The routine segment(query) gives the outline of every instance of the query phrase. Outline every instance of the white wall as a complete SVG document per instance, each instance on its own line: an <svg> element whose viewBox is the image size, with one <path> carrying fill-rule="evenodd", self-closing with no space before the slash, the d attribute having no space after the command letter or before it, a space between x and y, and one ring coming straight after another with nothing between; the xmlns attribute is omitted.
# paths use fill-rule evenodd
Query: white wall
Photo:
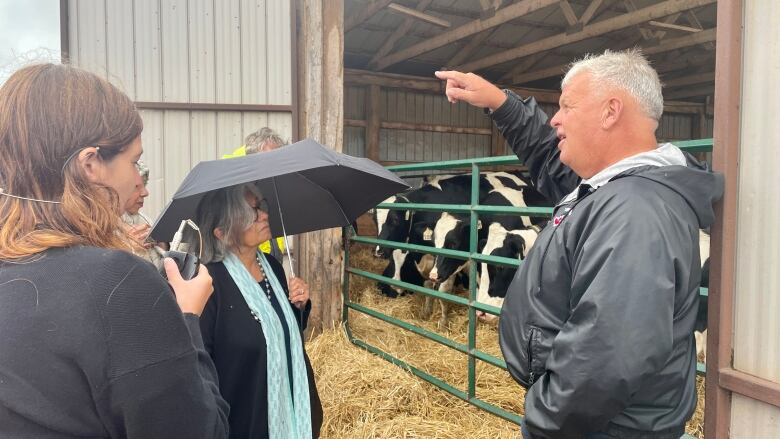
<svg viewBox="0 0 780 439"><path fill-rule="evenodd" d="M777 152L780 139L777 103L780 99L780 86L776 85L780 73L780 28L776 25L780 19L780 1L745 0L743 36L743 65L742 78L740 159L739 170L736 275L736 291L734 341L734 369L780 383L780 320L776 317L780 306L780 234L777 227L780 222L780 195L777 189L777 171L780 167L780 157ZM769 438L780 437L780 409L736 395L732 401L732 421L731 438Z"/></svg>
<svg viewBox="0 0 780 439"><path fill-rule="evenodd" d="M71 63L106 77L136 101L190 103L292 105L290 0L70 0L69 5L69 44ZM244 136L267 124L289 139L292 133L292 113L220 111L142 110L145 127L142 137L145 153L143 158L150 167L150 196L144 209L148 216L156 216L189 170L200 160L215 159L241 145Z"/></svg>

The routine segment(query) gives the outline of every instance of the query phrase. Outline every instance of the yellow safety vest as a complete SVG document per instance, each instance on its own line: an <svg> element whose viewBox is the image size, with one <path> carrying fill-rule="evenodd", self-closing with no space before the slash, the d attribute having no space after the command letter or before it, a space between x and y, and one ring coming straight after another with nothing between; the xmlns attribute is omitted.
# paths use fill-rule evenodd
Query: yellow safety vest
<svg viewBox="0 0 780 439"><path fill-rule="evenodd" d="M247 146L243 145L230 153L222 156L223 159L244 156L246 155L246 147ZM271 244L269 240L260 244L259 248L263 253L270 254L271 252ZM278 248L284 253L286 249L283 236L276 239Z"/></svg>

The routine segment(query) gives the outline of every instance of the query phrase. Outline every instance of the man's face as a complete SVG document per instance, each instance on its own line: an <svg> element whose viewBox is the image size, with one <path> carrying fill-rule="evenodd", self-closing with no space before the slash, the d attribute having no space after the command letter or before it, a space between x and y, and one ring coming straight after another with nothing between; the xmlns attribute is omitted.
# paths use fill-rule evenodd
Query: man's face
<svg viewBox="0 0 780 439"><path fill-rule="evenodd" d="M590 73L582 72L573 77L563 89L560 99L560 108L549 123L557 130L559 140L560 160L575 171L581 178L590 178L595 174L601 130L601 117L604 101L593 92L590 82Z"/></svg>
<svg viewBox="0 0 780 439"><path fill-rule="evenodd" d="M265 152L269 151L274 150L280 147L280 145L272 141L265 141L261 147L260 146L259 152Z"/></svg>

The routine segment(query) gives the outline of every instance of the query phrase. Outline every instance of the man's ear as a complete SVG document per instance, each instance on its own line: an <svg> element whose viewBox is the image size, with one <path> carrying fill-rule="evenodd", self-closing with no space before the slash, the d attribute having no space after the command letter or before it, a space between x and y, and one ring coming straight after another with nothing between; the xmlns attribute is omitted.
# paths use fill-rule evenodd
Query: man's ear
<svg viewBox="0 0 780 439"><path fill-rule="evenodd" d="M102 164L98 152L98 148L94 147L87 147L78 152L76 159L83 170L88 180L92 183L98 183L102 182Z"/></svg>
<svg viewBox="0 0 780 439"><path fill-rule="evenodd" d="M224 236L224 234L221 228L218 227L213 230L213 234L218 240L222 240Z"/></svg>
<svg viewBox="0 0 780 439"><path fill-rule="evenodd" d="M613 96L606 100L602 117L602 128L606 130L610 129L618 122L622 115L624 108L624 104L621 97Z"/></svg>

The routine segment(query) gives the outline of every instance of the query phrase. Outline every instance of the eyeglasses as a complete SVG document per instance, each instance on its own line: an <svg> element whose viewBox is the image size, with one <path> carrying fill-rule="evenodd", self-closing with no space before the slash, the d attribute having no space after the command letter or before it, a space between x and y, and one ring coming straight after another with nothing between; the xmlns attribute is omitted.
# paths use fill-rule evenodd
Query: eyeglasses
<svg viewBox="0 0 780 439"><path fill-rule="evenodd" d="M261 215L261 211L267 214L269 211L269 205L266 199L261 199L263 200L259 200L255 206L251 206L253 210L254 210L256 215L255 217L255 221L259 220Z"/></svg>

